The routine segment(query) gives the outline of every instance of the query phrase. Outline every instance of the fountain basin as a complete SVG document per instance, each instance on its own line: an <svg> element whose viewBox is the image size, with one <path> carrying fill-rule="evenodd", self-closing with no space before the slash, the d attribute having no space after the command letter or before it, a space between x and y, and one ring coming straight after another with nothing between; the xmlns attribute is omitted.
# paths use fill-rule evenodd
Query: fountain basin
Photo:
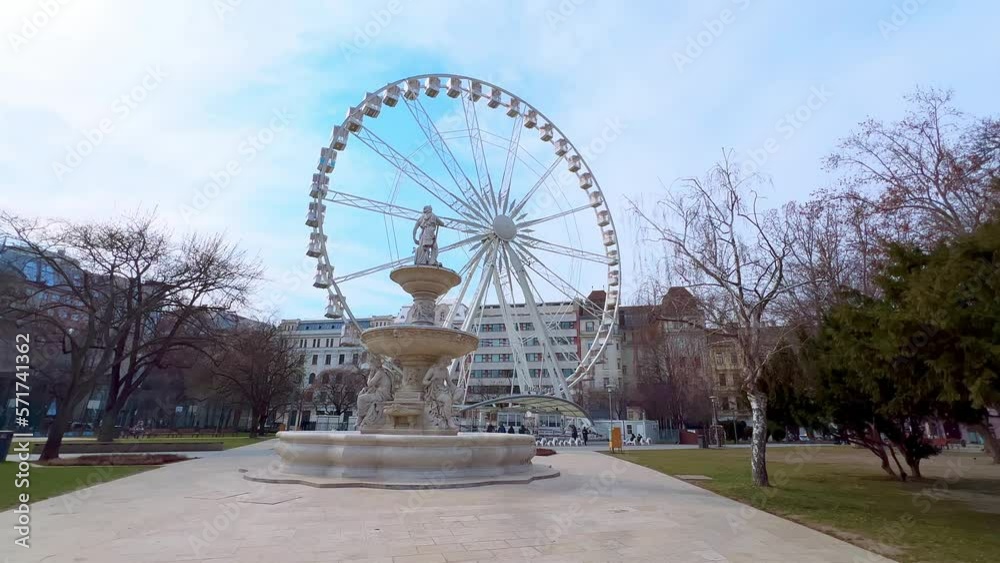
<svg viewBox="0 0 1000 563"><path fill-rule="evenodd" d="M279 442L275 449L282 459L280 468L244 475L249 480L277 483L293 483L324 487L364 487L406 489L415 488L449 488L506 483L526 483L538 479L558 476L558 472L547 466L531 464L535 451L533 436L487 433L464 433L450 436L363 434L355 432L278 432Z"/></svg>
<svg viewBox="0 0 1000 563"><path fill-rule="evenodd" d="M444 294L453 287L457 286L461 281L461 277L454 271L443 267L427 266L405 266L393 270L390 274L390 279L401 286L410 296L427 296L433 299Z"/></svg>
<svg viewBox="0 0 1000 563"><path fill-rule="evenodd" d="M478 346L478 338L474 335L458 330L442 327L407 325L391 325L366 330L361 334L361 339L366 348L371 352L398 359L403 366L428 367L441 358L455 358L474 351Z"/></svg>

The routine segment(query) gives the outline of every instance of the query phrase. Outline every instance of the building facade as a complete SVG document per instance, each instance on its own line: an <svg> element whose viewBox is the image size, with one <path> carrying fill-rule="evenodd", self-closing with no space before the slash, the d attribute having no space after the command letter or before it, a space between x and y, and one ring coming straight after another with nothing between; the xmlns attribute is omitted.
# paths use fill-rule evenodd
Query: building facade
<svg viewBox="0 0 1000 563"><path fill-rule="evenodd" d="M467 402L476 402L506 395L530 392L552 395L564 382L565 378L573 374L579 364L581 339L576 303L568 302L543 302L537 305L539 315L546 326L553 358L544 358L542 343L538 340L531 316L524 304L511 304L507 306L516 328L514 336L509 334L499 305L486 305L474 311L474 332L478 332L480 339L479 346L467 368L469 372ZM529 375L532 389L523 389L516 375L518 368ZM549 363L553 363L558 373L553 374Z"/></svg>
<svg viewBox="0 0 1000 563"><path fill-rule="evenodd" d="M288 428L315 429L325 429L330 426L339 426L348 421L329 412L327 406L319 403L312 388L319 383L323 372L329 370L363 370L367 367L368 356L360 340L360 331L347 319L332 320L328 319L308 320L293 319L280 321L280 329L295 349L303 355L304 376L295 402L286 414L277 420ZM383 315L357 319L361 330L394 324L396 317L392 315Z"/></svg>

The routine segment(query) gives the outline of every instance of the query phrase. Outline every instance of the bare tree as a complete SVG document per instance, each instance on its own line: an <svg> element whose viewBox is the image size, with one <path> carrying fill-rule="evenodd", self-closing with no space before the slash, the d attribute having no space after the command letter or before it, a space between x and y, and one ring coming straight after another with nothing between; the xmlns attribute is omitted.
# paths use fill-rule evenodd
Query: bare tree
<svg viewBox="0 0 1000 563"><path fill-rule="evenodd" d="M132 240L129 266L123 279L125 290L121 297L133 320L126 337L117 341L108 384L108 395L98 436L101 441L113 440L119 411L153 370L169 367L171 359L180 358L182 366L186 355L202 353L219 334L229 329L235 318L233 310L246 304L251 287L260 277L261 271L257 264L246 259L244 254L218 237L190 237L179 245L172 245L164 232L156 231L148 219L130 225Z"/></svg>
<svg viewBox="0 0 1000 563"><path fill-rule="evenodd" d="M324 370L318 374L317 380L311 389L314 395L314 403L324 407L328 412L332 410L337 415L342 415L346 412L353 409L357 403L358 395L366 385L366 376L360 368L352 364L348 364L332 369Z"/></svg>
<svg viewBox="0 0 1000 563"><path fill-rule="evenodd" d="M730 151L725 151L721 162L712 168L705 179L690 178L682 182L682 189L675 193L670 192L653 208L646 208L631 201L631 211L639 220L641 232L647 240L665 245L668 254L662 259L672 262L674 271L694 293L705 314L708 328L726 333L736 340L741 356L742 384L752 409L751 471L754 485L761 487L769 486L766 462L767 424L767 393L761 386L765 365L777 349L778 343L764 337L770 307L789 287L785 279L785 265L792 248L791 235L776 211L766 212L758 209L758 196L749 183L756 178L741 178L734 169Z"/></svg>
<svg viewBox="0 0 1000 563"><path fill-rule="evenodd" d="M31 291L19 299L7 299L7 309L41 331L42 327L64 340L71 359L69 371L58 376L67 382L66 405L57 405L68 417L76 404L97 383L107 378L107 397L98 438L106 442L114 438L118 412L153 370L166 368L168 359L182 356L173 352L198 353L211 339L212 334L223 328L232 309L243 304L250 288L260 276L260 268L219 237L190 236L175 245L169 233L155 226L155 216L135 214L112 222L88 224L58 223L48 225L5 216L4 227L14 235L23 262L30 272L40 272ZM57 449L59 425L55 424L49 438Z"/></svg>
<svg viewBox="0 0 1000 563"><path fill-rule="evenodd" d="M120 239L113 237L102 238L98 246L85 247L88 227L61 222L31 221L5 214L0 217L0 229L12 240L18 254L15 265L23 273L25 282L12 294L5 295L2 301L6 318L14 319L31 333L33 338L47 342L49 348L60 342L64 361L50 362L36 373L45 383L54 397L56 410L41 457L42 461L57 458L64 433L69 427L75 407L93 390L99 380L107 375L114 360L114 348L127 337L127 328L135 322L134 311L122 306L123 286L120 273L126 270L128 258Z"/></svg>
<svg viewBox="0 0 1000 563"><path fill-rule="evenodd" d="M222 337L219 349L203 363L203 371L212 378L213 389L221 395L236 398L251 408L251 436L262 434L268 417L290 404L296 389L303 377L303 357L277 327L269 323L245 322Z"/></svg>
<svg viewBox="0 0 1000 563"><path fill-rule="evenodd" d="M689 424L702 424L710 419L709 397L712 393L707 372L707 334L703 326L687 324L688 320L678 318L659 303L649 306L646 322L631 333L632 347L636 356L635 395L638 404L642 406L649 416L661 422L668 421L673 428L682 428Z"/></svg>
<svg viewBox="0 0 1000 563"><path fill-rule="evenodd" d="M839 301L847 289L871 296L877 292L875 281L884 256L883 233L865 205L854 199L840 197L826 193L804 203L792 202L785 205L782 215L791 241L791 251L785 263L785 276L790 289L783 293L776 304L778 314L787 324L818 327L823 314Z"/></svg>
<svg viewBox="0 0 1000 563"><path fill-rule="evenodd" d="M930 245L944 238L971 232L991 218L998 208L998 198L990 183L1000 172L1000 123L991 119L977 120L970 118L952 106L952 91L932 89L918 89L904 99L911 105L902 120L888 124L872 118L861 123L857 131L841 141L838 151L828 157L825 163L828 170L844 172L841 182L843 194L861 203L883 220L886 229L895 231L895 239Z"/></svg>

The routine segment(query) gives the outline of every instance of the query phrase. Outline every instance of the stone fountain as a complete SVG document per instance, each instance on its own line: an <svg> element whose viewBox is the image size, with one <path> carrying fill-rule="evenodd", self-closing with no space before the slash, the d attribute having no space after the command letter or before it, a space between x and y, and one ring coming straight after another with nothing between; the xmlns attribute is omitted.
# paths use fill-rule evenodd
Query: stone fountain
<svg viewBox="0 0 1000 563"><path fill-rule="evenodd" d="M434 325L435 300L462 281L458 274L437 262L437 229L441 224L428 205L414 227L415 263L391 271L390 278L414 298L408 323L368 329L360 337L370 353L368 384L358 399L358 432L279 432L276 450L282 460L278 468L244 475L249 480L277 483L293 483L324 487L421 488L448 488L495 484L525 483L559 475L552 467L531 464L535 453L535 439L529 435L489 433L459 433L453 406L461 392L449 378L450 361L476 350L479 338L468 332Z"/></svg>

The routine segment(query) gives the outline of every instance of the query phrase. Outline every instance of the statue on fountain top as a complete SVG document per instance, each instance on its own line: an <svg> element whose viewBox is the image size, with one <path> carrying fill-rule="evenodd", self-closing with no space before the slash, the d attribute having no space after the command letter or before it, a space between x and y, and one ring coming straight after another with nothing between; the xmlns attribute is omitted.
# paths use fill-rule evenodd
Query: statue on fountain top
<svg viewBox="0 0 1000 563"><path fill-rule="evenodd" d="M433 213L431 205L423 207L423 212L416 222L413 229L413 240L416 245L414 263L418 266L429 266L442 267L437 260L438 250L437 237L439 227L445 224ZM420 232L418 238L417 234L418 228Z"/></svg>

